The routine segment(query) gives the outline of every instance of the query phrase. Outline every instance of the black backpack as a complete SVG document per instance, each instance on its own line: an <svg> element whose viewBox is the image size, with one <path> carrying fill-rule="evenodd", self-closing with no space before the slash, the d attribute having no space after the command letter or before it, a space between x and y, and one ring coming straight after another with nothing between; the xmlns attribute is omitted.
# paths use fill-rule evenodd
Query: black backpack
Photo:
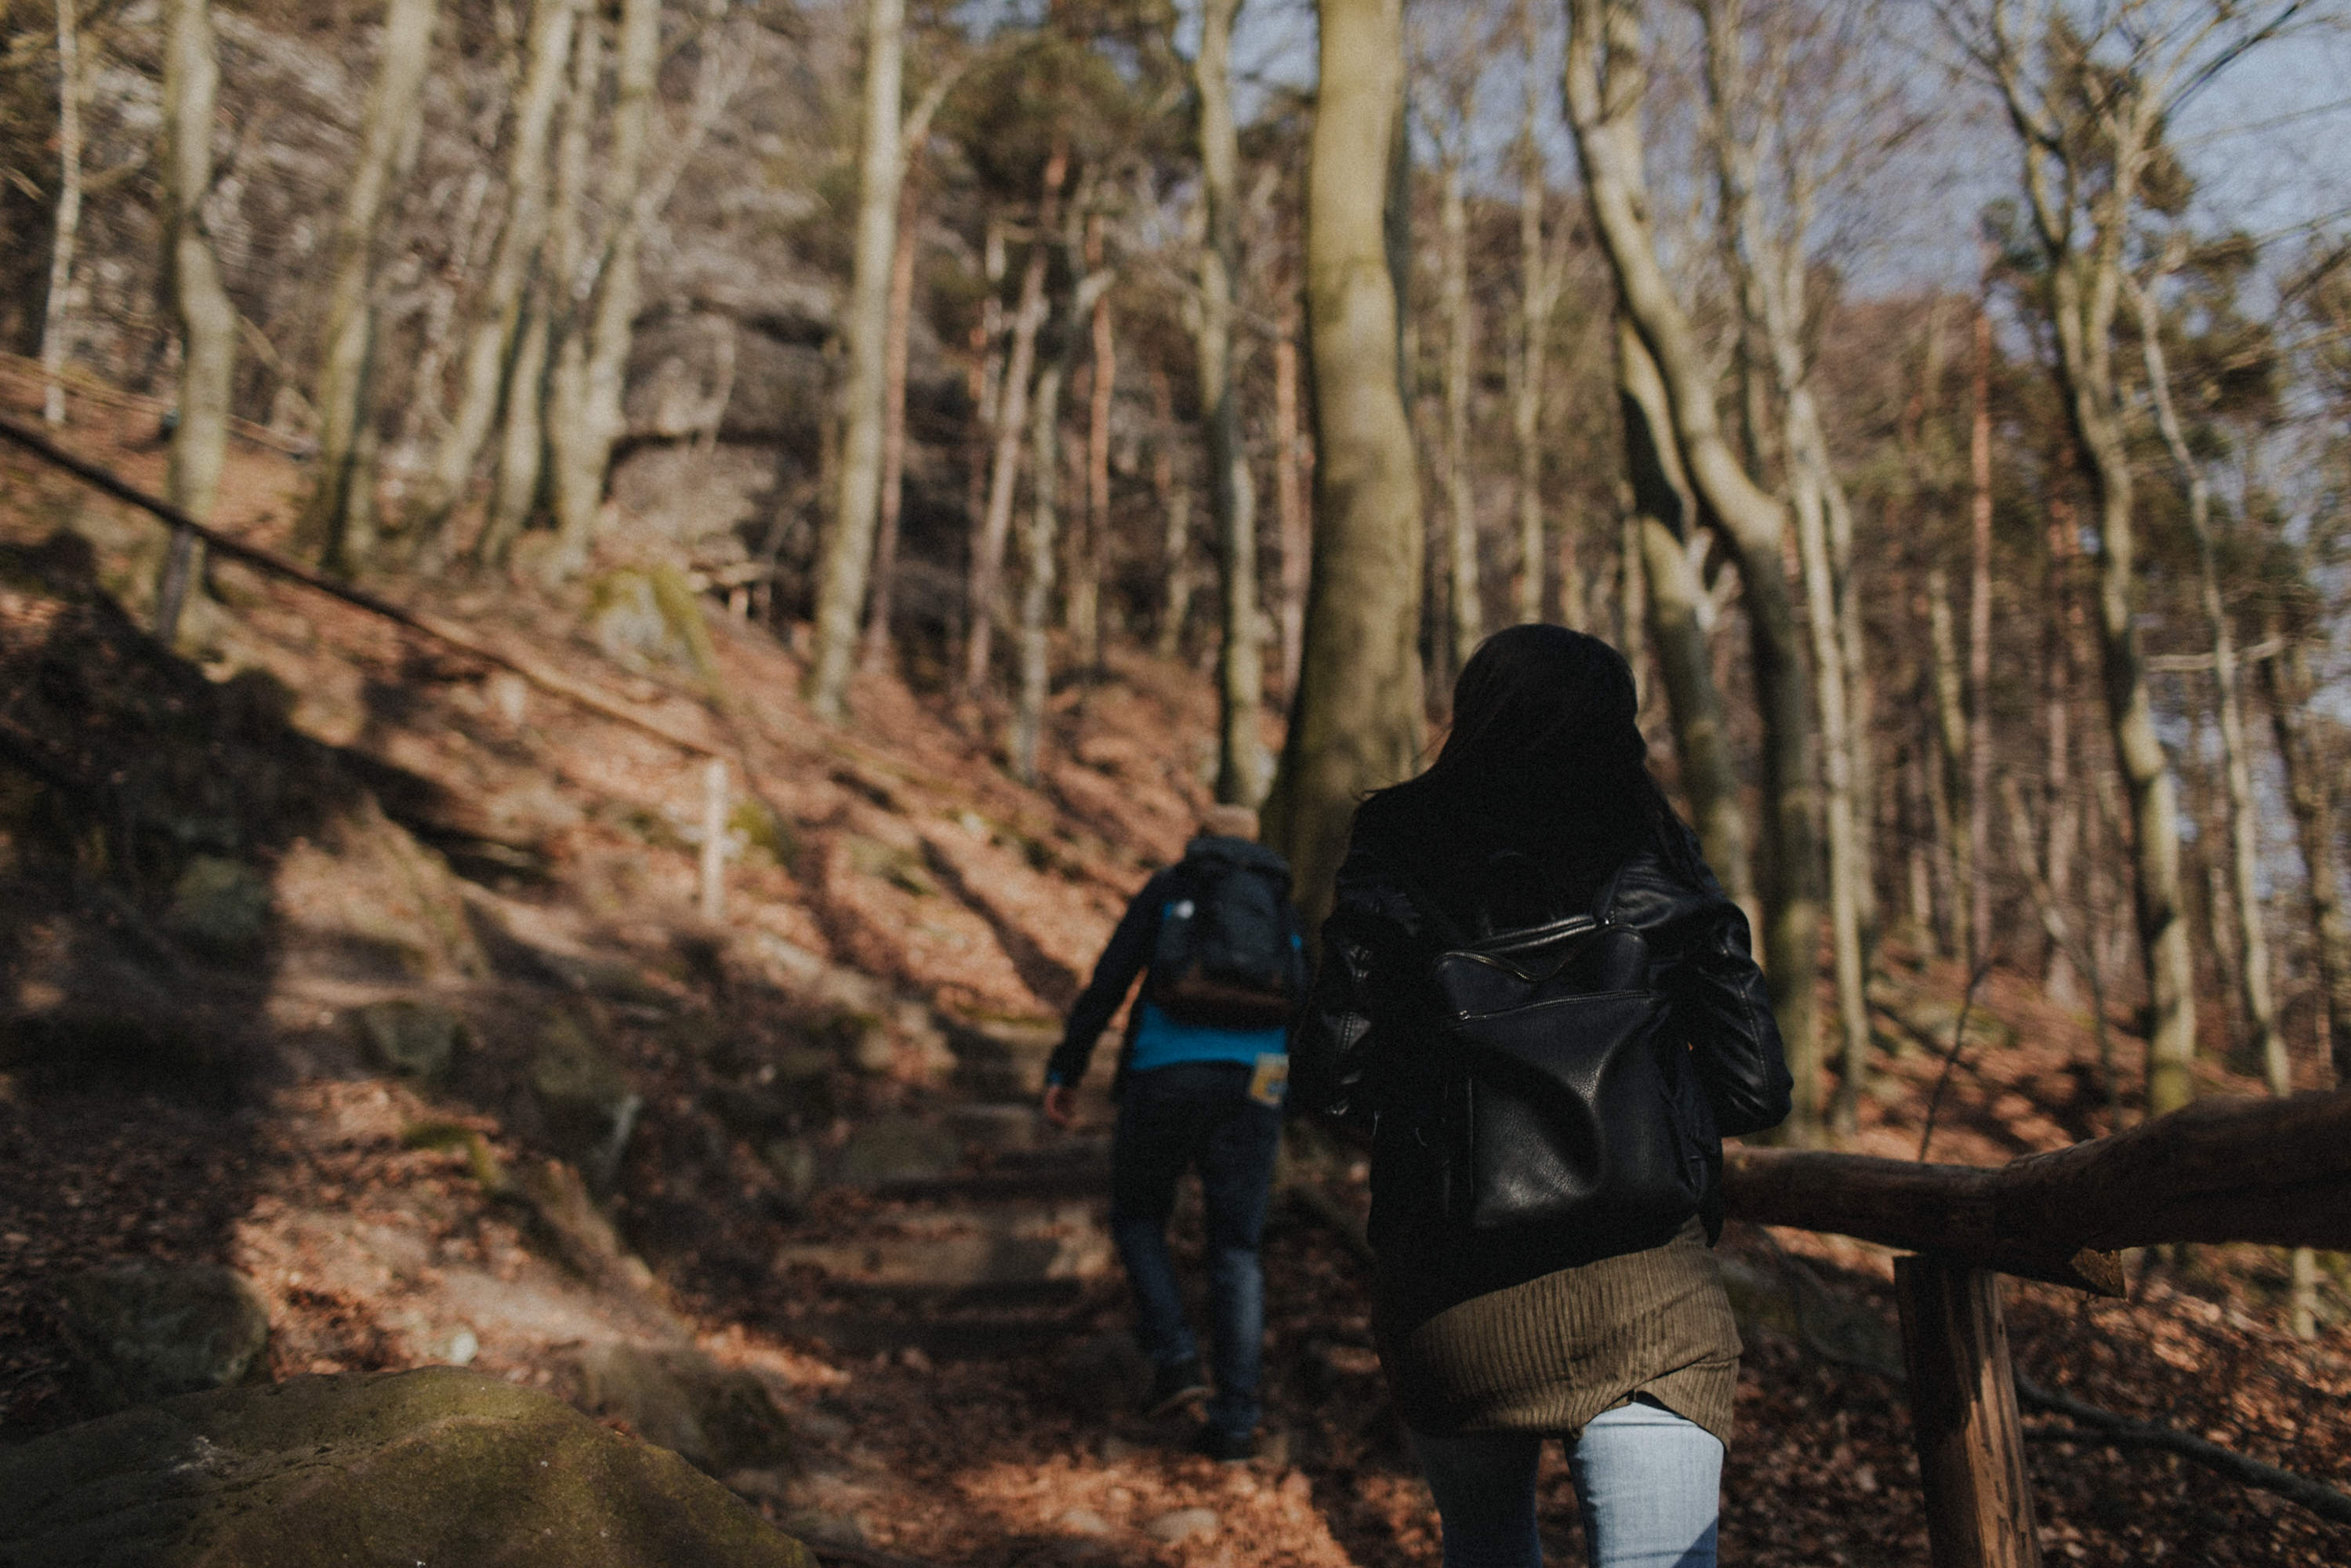
<svg viewBox="0 0 2351 1568"><path fill-rule="evenodd" d="M1150 967L1149 998L1171 1019L1182 1023L1230 1030L1259 1030L1284 1026L1294 1017L1304 988L1304 967L1297 918L1290 902L1290 873L1280 855L1250 841L1228 836L1194 840L1178 869L1174 897L1163 915Z"/></svg>
<svg viewBox="0 0 2351 1568"><path fill-rule="evenodd" d="M1435 1156L1423 1166L1440 1190L1432 1195L1454 1233L1506 1243L1536 1242L1562 1266L1659 1246L1701 1208L1719 1152L1684 1041L1668 1034L1669 1001L1653 984L1649 949L1640 932L1610 919L1621 869L1604 880L1590 909L1497 932L1484 909L1467 929L1407 881L1405 890L1437 940L1417 988L1426 1006L1433 1102L1413 1108L1414 1136ZM1489 882L1511 880L1510 868L1489 867ZM1521 873L1534 871L1524 856L1508 855Z"/></svg>

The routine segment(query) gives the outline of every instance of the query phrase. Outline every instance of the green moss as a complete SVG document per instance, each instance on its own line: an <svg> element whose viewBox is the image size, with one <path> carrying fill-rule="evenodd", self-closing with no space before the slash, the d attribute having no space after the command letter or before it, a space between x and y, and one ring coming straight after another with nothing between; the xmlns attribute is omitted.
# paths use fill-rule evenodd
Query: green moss
<svg viewBox="0 0 2351 1568"><path fill-rule="evenodd" d="M464 1152L471 1177L488 1193L502 1194L511 1189L511 1180L484 1135L475 1129L448 1121L426 1121L405 1127L400 1136L403 1148Z"/></svg>

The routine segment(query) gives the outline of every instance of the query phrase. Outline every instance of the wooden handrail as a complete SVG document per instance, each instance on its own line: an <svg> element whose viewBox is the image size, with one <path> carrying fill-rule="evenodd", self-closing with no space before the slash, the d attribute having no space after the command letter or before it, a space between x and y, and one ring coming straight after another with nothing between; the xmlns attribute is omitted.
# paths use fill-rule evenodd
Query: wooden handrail
<svg viewBox="0 0 2351 1568"><path fill-rule="evenodd" d="M2118 1249L2163 1243L2238 1241L2351 1250L2351 1089L2280 1097L2206 1100L2126 1131L1993 1167L1938 1165L1814 1151L1741 1149L1726 1155L1725 1197L1729 1214L1757 1223L1836 1233L2008 1273L2112 1294L2121 1291Z"/></svg>

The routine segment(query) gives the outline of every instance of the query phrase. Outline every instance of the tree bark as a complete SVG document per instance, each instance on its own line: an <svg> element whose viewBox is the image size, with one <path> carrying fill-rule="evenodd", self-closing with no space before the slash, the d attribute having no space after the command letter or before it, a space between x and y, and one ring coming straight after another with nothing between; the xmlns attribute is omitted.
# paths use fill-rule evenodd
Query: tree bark
<svg viewBox="0 0 2351 1568"><path fill-rule="evenodd" d="M1092 376L1088 413L1086 530L1078 557L1081 565L1066 592L1076 662L1086 673L1099 671L1102 662L1101 591L1107 560L1110 534L1110 443L1117 365L1115 338L1107 288L1094 298L1091 314ZM1090 273L1100 271L1103 258L1103 214L1098 211L1088 214L1084 265Z"/></svg>
<svg viewBox="0 0 2351 1568"><path fill-rule="evenodd" d="M2286 798L2296 823L2297 840L2304 861L2328 1044L2337 1081L2351 1082L2351 917L2346 917L2339 866L2337 825L2329 771L2311 730L2310 708L2314 686L2302 643L2289 639L2278 653L2262 666L2273 731L2285 772Z"/></svg>
<svg viewBox="0 0 2351 1568"><path fill-rule="evenodd" d="M2155 287L2133 284L2148 385L2161 435L2187 495L2189 525L2198 558L2199 596L2210 641L2230 834L2230 873L2237 921L2242 1003L2252 1037L2250 1044L2273 1093L2292 1092L2290 1063L2276 1016L2271 961L2259 887L2259 815L2254 793L2234 630L2223 601L2210 516L2210 482L2189 447L2172 397Z"/></svg>
<svg viewBox="0 0 2351 1568"><path fill-rule="evenodd" d="M1769 867L1763 888L1766 971L1795 1082L1794 1106L1784 1135L1799 1142L1817 1137L1821 1124L1821 1051L1814 981L1821 907L1816 795L1811 778L1810 694L1782 562L1783 509L1750 477L1720 432L1708 361L1656 255L1641 159L1640 107L1646 85L1637 0L1571 0L1566 84L1569 113L1595 221L1629 317L1656 363L1667 390L1675 440L1705 515L1720 532L1741 572L1764 737L1761 770Z"/></svg>
<svg viewBox="0 0 2351 1568"><path fill-rule="evenodd" d="M1713 677L1708 638L1699 610L1705 597L1686 547L1697 507L1672 442L1665 388L1651 357L1627 317L1620 309L1616 323L1617 379L1637 536L1639 570L1646 588L1646 609L1675 736L1681 786L1707 861L1735 902L1758 919L1748 831L1721 696Z"/></svg>
<svg viewBox="0 0 2351 1568"><path fill-rule="evenodd" d="M1299 689L1280 774L1266 806L1267 838L1290 856L1303 905L1315 919L1326 911L1356 801L1365 790L1400 780L1416 766L1423 737L1418 630L1422 537L1418 475L1399 389L1398 277L1391 267L1386 218L1400 125L1403 70L1401 0L1323 0L1319 48L1320 94L1309 147L1306 287L1316 424L1315 537ZM1364 157L1365 148L1391 148L1388 159Z"/></svg>
<svg viewBox="0 0 2351 1568"><path fill-rule="evenodd" d="M1066 139L1056 139L1044 165L1036 224L1013 322L1008 356L998 396L995 447L983 525L977 539L967 586L967 623L962 685L966 697L976 697L985 687L991 660L994 622L998 611L1003 556L1009 536L1021 442L1027 420L1037 337L1046 315L1045 285L1049 247L1058 228L1059 201L1071 158Z"/></svg>
<svg viewBox="0 0 2351 1568"><path fill-rule="evenodd" d="M58 64L58 148L60 181L53 224L51 265L45 303L40 360L44 374L43 418L50 426L63 425L67 413L61 375L66 354L68 319L82 203L82 97L81 38L76 0L56 0L56 26Z"/></svg>
<svg viewBox="0 0 2351 1568"><path fill-rule="evenodd" d="M1218 800L1256 806L1265 794L1267 766L1259 728L1263 700L1262 651L1257 575L1256 491L1241 439L1232 317L1238 262L1238 143L1231 106L1230 43L1240 0L1204 0L1202 37L1194 73L1199 101L1198 138L1205 223L1199 262L1198 373L1212 518L1217 533L1222 616L1218 665L1219 755L1215 789Z"/></svg>
<svg viewBox="0 0 2351 1568"><path fill-rule="evenodd" d="M390 0L385 13L379 66L363 120L360 151L339 223L315 402L319 415L319 447L314 460L315 482L298 531L298 539L330 571L347 574L366 569L375 550L370 497L354 497L353 485L362 481L360 426L372 421L373 291L377 235L403 144L413 131L428 66L439 0Z"/></svg>
<svg viewBox="0 0 2351 1568"><path fill-rule="evenodd" d="M1311 564L1311 528L1301 480L1303 456L1300 421L1299 359L1296 321L1287 314L1273 347L1275 412L1275 489L1280 545L1280 624L1282 693L1285 703L1294 707L1303 644L1304 620Z"/></svg>
<svg viewBox="0 0 2351 1568"><path fill-rule="evenodd" d="M1153 471L1154 493L1165 523L1163 538L1164 597L1155 651L1163 661L1180 657L1183 634L1189 614L1192 588L1190 563L1190 516L1193 497L1189 486L1177 487L1173 465L1176 434L1171 382L1165 371L1155 367L1152 376L1157 429L1154 439Z"/></svg>
<svg viewBox="0 0 2351 1568"><path fill-rule="evenodd" d="M1544 240L1543 223L1549 191L1538 138L1541 76L1537 68L1539 37L1533 0L1521 0L1520 16L1526 63L1520 137L1520 308L1513 392L1513 432L1516 443L1519 565L1515 586L1515 615L1521 623L1543 619L1545 538L1541 432L1548 332L1561 290L1561 267ZM1585 622L1585 589L1572 527L1561 533L1559 600L1561 622L1580 631Z"/></svg>
<svg viewBox="0 0 2351 1568"><path fill-rule="evenodd" d="M864 119L859 212L847 329L850 365L841 407L844 433L838 496L822 555L815 613L814 647L807 692L814 713L825 723L840 721L864 610L880 496L887 412L890 275L896 248L897 211L905 160L900 134L904 0L868 0Z"/></svg>
<svg viewBox="0 0 2351 1568"><path fill-rule="evenodd" d="M1044 710L1050 682L1046 622L1054 582L1058 530L1059 424L1066 364L1059 357L1040 372L1035 390L1031 439L1031 507L1023 535L1026 570L1019 623L1020 678L1010 748L1014 772L1022 782L1033 785L1039 778L1039 752Z"/></svg>
<svg viewBox="0 0 2351 1568"><path fill-rule="evenodd" d="M181 330L183 350L176 423L169 453L166 497L198 522L210 520L225 461L237 332L235 309L225 291L203 206L212 183L212 157L219 71L209 0L167 0L163 94L163 231L171 297ZM191 561L187 581L198 580L201 563Z"/></svg>
<svg viewBox="0 0 2351 1568"><path fill-rule="evenodd" d="M1969 870L1966 948L1971 966L1983 963L1992 943L1991 823L1991 685L1992 501L1990 383L1991 329L1988 310L1980 306L1975 313L1970 378L1970 637L1968 661L1968 822Z"/></svg>
<svg viewBox="0 0 2351 1568"><path fill-rule="evenodd" d="M888 303L889 318L885 346L884 424L872 577L861 665L868 673L880 673L889 666L906 440L906 407L914 284L918 246L918 196L921 148L919 143L909 146L907 164L903 175Z"/></svg>
<svg viewBox="0 0 2351 1568"><path fill-rule="evenodd" d="M1447 336L1444 379L1444 455L1448 539L1448 604L1452 669L1458 674L1483 636L1480 552L1470 454L1470 373L1475 331L1468 286L1468 241L1465 177L1459 147L1443 163L1441 184L1442 307Z"/></svg>
<svg viewBox="0 0 2351 1568"><path fill-rule="evenodd" d="M459 405L437 450L415 512L420 565L432 570L445 558L444 530L463 497L498 410L522 318L524 295L546 235L548 206L546 170L549 128L563 90L581 0L536 0L526 70L515 104L515 123L507 173L508 211L491 267L474 312L461 363Z"/></svg>
<svg viewBox="0 0 2351 1568"><path fill-rule="evenodd" d="M1976 880L1974 848L1958 806L1966 797L1963 760L1968 753L1964 671L1957 636L1949 572L1939 562L1929 569L1927 590L1932 664L1932 691L1937 762L1936 823L1948 946L1970 969L1980 958L1970 944L1967 897Z"/></svg>
<svg viewBox="0 0 2351 1568"><path fill-rule="evenodd" d="M2036 91L1998 13L1983 62L2019 135L2026 205L2048 270L2049 302L2062 398L2095 507L2098 624L2108 722L2129 802L2136 914L2148 989L2147 1098L2149 1114L2163 1114L2191 1100L2196 1038L2193 966L2181 897L2176 783L2153 719L2138 633L2135 484L2123 398L2114 361L2114 334L2128 234L2138 207L2140 177L2158 141L2173 95L2185 80L2208 80L2205 68L2181 75L2215 29L2183 27L2181 51L2174 59L2142 59L2133 92L2100 96L2083 108L2064 59ZM2210 70L2219 70L2261 37L2259 17L2249 12L2245 25L2256 32L2216 56Z"/></svg>
<svg viewBox="0 0 2351 1568"><path fill-rule="evenodd" d="M567 577L583 567L595 536L612 447L624 428L623 393L639 297L639 249L643 227L653 219L643 173L660 60L661 0L622 0L615 63L615 97L601 203L608 225L586 310L577 414L559 423L550 444L552 494L559 538L547 559L549 579Z"/></svg>

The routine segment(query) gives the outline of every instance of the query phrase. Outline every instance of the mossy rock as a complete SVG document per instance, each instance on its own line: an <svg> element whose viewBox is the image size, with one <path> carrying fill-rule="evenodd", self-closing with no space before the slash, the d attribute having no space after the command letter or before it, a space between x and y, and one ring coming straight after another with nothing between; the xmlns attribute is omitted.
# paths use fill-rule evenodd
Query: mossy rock
<svg viewBox="0 0 2351 1568"><path fill-rule="evenodd" d="M810 1553L674 1453L607 1430L550 1396L454 1368L434 1367L402 1373L299 1378L271 1386L192 1396L74 1427L0 1452L0 1561L14 1568L300 1568L320 1563L408 1568L418 1563L504 1568L632 1568L649 1563L720 1563L743 1568L814 1568Z"/></svg>
<svg viewBox="0 0 2351 1568"><path fill-rule="evenodd" d="M394 998L364 1005L356 1011L356 1022L374 1061L383 1069L434 1084L444 1079L465 1034L464 1023L444 1008L407 998Z"/></svg>
<svg viewBox="0 0 2351 1568"><path fill-rule="evenodd" d="M702 1353L684 1347L652 1349L622 1342L591 1345L579 1354L584 1405L600 1415L625 1422L639 1437L674 1451L707 1473L720 1475L740 1469L781 1467L790 1459L789 1427L764 1384L751 1372L722 1368Z"/></svg>
<svg viewBox="0 0 2351 1568"><path fill-rule="evenodd" d="M547 1024L530 1066L530 1082L539 1109L557 1145L589 1174L591 1186L608 1188L643 1101L632 1090L626 1073L579 1021L560 1013Z"/></svg>
<svg viewBox="0 0 2351 1568"><path fill-rule="evenodd" d="M245 959L258 952L268 929L273 898L268 880L242 862L214 855L201 854L192 857L175 881L165 919L166 927L191 946L221 959Z"/></svg>
<svg viewBox="0 0 2351 1568"><path fill-rule="evenodd" d="M269 1332L267 1308L254 1286L240 1274L218 1266L131 1261L110 1265L69 1277L58 1286L61 1325L76 1352L86 1396L97 1409L110 1410L239 1383L261 1369Z"/></svg>

